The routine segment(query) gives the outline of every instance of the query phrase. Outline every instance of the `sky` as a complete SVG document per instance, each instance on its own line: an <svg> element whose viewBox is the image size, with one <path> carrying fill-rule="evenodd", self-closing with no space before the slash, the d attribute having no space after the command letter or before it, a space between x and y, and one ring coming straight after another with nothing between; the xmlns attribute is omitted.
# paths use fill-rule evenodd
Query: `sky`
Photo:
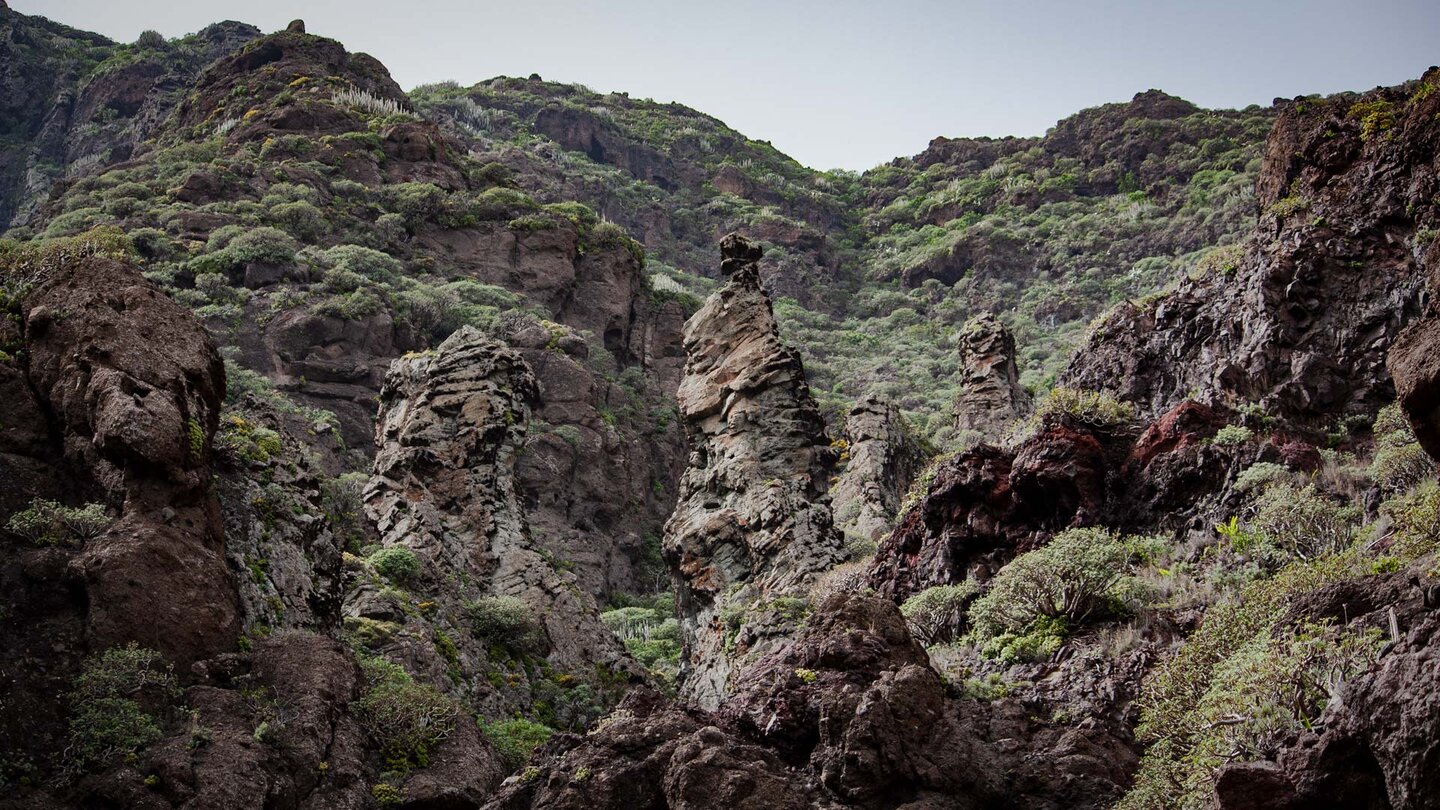
<svg viewBox="0 0 1440 810"><path fill-rule="evenodd" d="M913 0L716 0L710 3L675 0L468 0L9 0L12 8L130 42L147 28L175 38L223 19L238 19L272 32L301 17L310 33L329 36L380 59L403 88L450 79L466 85L498 75L531 75L695 107L815 168L867 169L896 157L916 154L935 136L1032 136L1081 109L1158 88L1206 107L1236 108L1299 95L1368 89L1416 78L1440 58L1440 0L1008 0L1001 2Z"/></svg>

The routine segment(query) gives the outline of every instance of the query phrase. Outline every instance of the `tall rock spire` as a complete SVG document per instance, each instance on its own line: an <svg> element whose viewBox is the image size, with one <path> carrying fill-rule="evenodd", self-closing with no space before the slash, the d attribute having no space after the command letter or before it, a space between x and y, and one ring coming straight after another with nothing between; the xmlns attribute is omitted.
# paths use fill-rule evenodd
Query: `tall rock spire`
<svg viewBox="0 0 1440 810"><path fill-rule="evenodd" d="M761 287L757 265L762 249L733 233L722 240L722 270L729 279L686 324L684 346L689 360L676 397L691 447L690 463L681 480L679 502L665 529L664 551L675 580L686 658L681 677L682 695L711 709L730 691L730 678L741 663L779 646L795 632L806 608L804 598L812 577L841 561L843 541L834 526L826 492L834 458L819 409L808 388L799 354L781 342L769 297Z"/></svg>

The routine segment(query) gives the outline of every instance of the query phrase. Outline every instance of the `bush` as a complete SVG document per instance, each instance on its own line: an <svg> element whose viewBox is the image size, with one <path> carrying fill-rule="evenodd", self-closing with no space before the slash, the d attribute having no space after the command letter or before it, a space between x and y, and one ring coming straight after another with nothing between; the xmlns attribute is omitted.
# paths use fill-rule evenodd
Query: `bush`
<svg viewBox="0 0 1440 810"><path fill-rule="evenodd" d="M141 749L159 740L162 735L157 712L164 710L181 694L171 669L158 652L131 643L128 647L115 648L87 659L70 695L71 709L69 744L66 754L70 767L79 770L94 770L131 758Z"/></svg>
<svg viewBox="0 0 1440 810"><path fill-rule="evenodd" d="M1039 417L1062 416L1087 425L1098 427L1113 427L1131 421L1135 415L1134 405L1120 401L1105 391L1088 391L1059 387L1052 390L1036 409Z"/></svg>
<svg viewBox="0 0 1440 810"><path fill-rule="evenodd" d="M1160 806L1196 810L1209 806L1215 773L1223 762L1253 758L1272 752L1276 742L1310 725L1345 680L1374 660L1379 640L1374 634L1310 624L1292 627L1281 624L1296 596L1361 572L1358 557L1350 553L1289 565L1272 578L1250 582L1235 600L1210 607L1201 625L1178 652L1160 664L1144 681L1139 704L1143 715L1136 736L1149 744L1132 790L1119 805L1119 810L1143 810Z"/></svg>
<svg viewBox="0 0 1440 810"><path fill-rule="evenodd" d="M386 310L386 302L378 295L369 289L359 289L347 294L333 296L315 304L312 309L316 314L348 320L360 320L377 314Z"/></svg>
<svg viewBox="0 0 1440 810"><path fill-rule="evenodd" d="M1375 453L1368 472L1386 493L1404 492L1427 479L1434 479L1436 472L1435 463L1419 444L1412 427L1398 405L1392 404L1380 410L1374 422Z"/></svg>
<svg viewBox="0 0 1440 810"><path fill-rule="evenodd" d="M276 431L256 425L240 414L231 413L222 418L213 443L217 452L238 462L263 464L280 455L283 449L280 436Z"/></svg>
<svg viewBox="0 0 1440 810"><path fill-rule="evenodd" d="M535 201L523 192L507 188L496 187L488 189L477 196L468 206L468 211L480 221L508 221L523 213L539 210Z"/></svg>
<svg viewBox="0 0 1440 810"><path fill-rule="evenodd" d="M286 231L301 240L312 240L329 230L329 223L322 211L307 201L294 201L274 205L269 210L270 219L280 225Z"/></svg>
<svg viewBox="0 0 1440 810"><path fill-rule="evenodd" d="M1237 425L1228 425L1219 429L1212 440L1215 445L1229 447L1238 446L1248 443L1253 437L1253 431L1246 427Z"/></svg>
<svg viewBox="0 0 1440 810"><path fill-rule="evenodd" d="M390 212L402 215L410 227L414 227L433 218L442 211L447 197L444 190L432 184L420 182L406 182L385 187L380 194L383 206Z"/></svg>
<svg viewBox="0 0 1440 810"><path fill-rule="evenodd" d="M101 504L93 503L78 507L69 507L54 501L36 498L25 509L12 515L6 522L6 530L22 537L37 545L52 546L73 541L81 541L97 537L107 529L112 521Z"/></svg>
<svg viewBox="0 0 1440 810"><path fill-rule="evenodd" d="M46 280L61 267L95 256L124 260L134 257L135 250L131 241L120 228L113 226L101 226L75 236L22 242L0 238L0 290L6 297L19 298L28 293L30 289Z"/></svg>
<svg viewBox="0 0 1440 810"><path fill-rule="evenodd" d="M476 637L512 651L525 651L535 648L543 639L541 628L537 624L528 605L520 598L509 596L492 596L479 599L469 605L472 632Z"/></svg>
<svg viewBox="0 0 1440 810"><path fill-rule="evenodd" d="M384 577L393 582L403 582L412 578L418 574L420 570L419 561L414 552L407 548L400 546L393 546L378 550L368 557L368 562Z"/></svg>
<svg viewBox="0 0 1440 810"><path fill-rule="evenodd" d="M966 608L979 590L971 581L955 585L945 585L928 588L906 600L901 607L901 611L915 636L926 645L949 642L959 636L963 629Z"/></svg>
<svg viewBox="0 0 1440 810"><path fill-rule="evenodd" d="M1381 514L1390 521L1390 552L1407 562L1440 548L1440 484L1432 480L1424 483L1414 490L1384 501L1380 507Z"/></svg>
<svg viewBox="0 0 1440 810"><path fill-rule="evenodd" d="M336 268L354 272L374 281L384 283L396 283L404 270L401 262L386 253L357 245L347 244L331 247L325 251L326 258Z"/></svg>
<svg viewBox="0 0 1440 810"><path fill-rule="evenodd" d="M431 687L418 683L400 667L382 659L367 657L361 660L368 687L364 695L353 704L357 720L379 747L387 770L406 771L413 767L424 767L429 764L429 756L434 747L451 733L460 714L459 708L454 702Z"/></svg>
<svg viewBox="0 0 1440 810"><path fill-rule="evenodd" d="M1098 612L1119 612L1123 607L1119 601L1124 592L1119 586L1128 573L1131 550L1127 544L1103 529L1070 529L1059 534L1046 546L1019 556L998 572L988 591L970 607L969 618L977 639L984 641L1007 633L1024 635L1040 620L1060 620L1076 626Z"/></svg>
<svg viewBox="0 0 1440 810"><path fill-rule="evenodd" d="M1290 478L1290 471L1283 465L1271 462L1258 462L1243 470L1235 479L1235 489L1242 492L1258 491L1269 485Z"/></svg>
<svg viewBox="0 0 1440 810"><path fill-rule="evenodd" d="M552 728L543 724L520 718L502 721L480 722L481 729L500 755L501 759L507 770L513 772L524 766L536 749L547 741L554 732Z"/></svg>
<svg viewBox="0 0 1440 810"><path fill-rule="evenodd" d="M1314 484L1308 484L1302 488L1288 482L1280 482L1265 488L1255 502L1249 527L1274 548L1293 558L1310 560L1335 553L1347 547L1353 538L1360 515L1358 508L1338 504L1320 493Z"/></svg>

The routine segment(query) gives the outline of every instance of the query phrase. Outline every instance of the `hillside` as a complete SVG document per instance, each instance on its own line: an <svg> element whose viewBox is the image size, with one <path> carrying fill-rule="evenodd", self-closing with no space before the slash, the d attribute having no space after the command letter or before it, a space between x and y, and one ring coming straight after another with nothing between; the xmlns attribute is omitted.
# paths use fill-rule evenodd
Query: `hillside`
<svg viewBox="0 0 1440 810"><path fill-rule="evenodd" d="M1206 110L1157 90L1074 114L1037 138L946 139L863 173L818 172L694 109L527 77L400 88L380 61L294 23L275 34L227 21L174 41L149 33L128 46L0 5L0 309L0 808L931 808L1268 810L1323 806L1420 810L1440 801L1435 667L1440 436L1435 281L1440 221L1440 78L1236 111Z"/></svg>

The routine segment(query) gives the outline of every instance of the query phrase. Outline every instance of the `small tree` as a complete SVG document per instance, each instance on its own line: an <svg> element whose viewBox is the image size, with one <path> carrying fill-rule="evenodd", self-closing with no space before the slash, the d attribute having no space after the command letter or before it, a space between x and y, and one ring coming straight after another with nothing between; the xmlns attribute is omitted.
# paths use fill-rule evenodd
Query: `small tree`
<svg viewBox="0 0 1440 810"><path fill-rule="evenodd" d="M945 585L928 588L913 596L903 603L901 610L912 632L927 646L951 641L960 635L965 625L966 608L979 590L973 582L968 581L955 585Z"/></svg>
<svg viewBox="0 0 1440 810"><path fill-rule="evenodd" d="M980 638L987 639L1006 633L1021 633L1039 620L1061 620L1072 626L1082 622L1099 611L1113 607L1122 594L1117 587L1128 572L1130 547L1104 528L1069 529L1056 536L1047 546L1019 556L1000 571L989 590L974 603L969 614L972 627Z"/></svg>

